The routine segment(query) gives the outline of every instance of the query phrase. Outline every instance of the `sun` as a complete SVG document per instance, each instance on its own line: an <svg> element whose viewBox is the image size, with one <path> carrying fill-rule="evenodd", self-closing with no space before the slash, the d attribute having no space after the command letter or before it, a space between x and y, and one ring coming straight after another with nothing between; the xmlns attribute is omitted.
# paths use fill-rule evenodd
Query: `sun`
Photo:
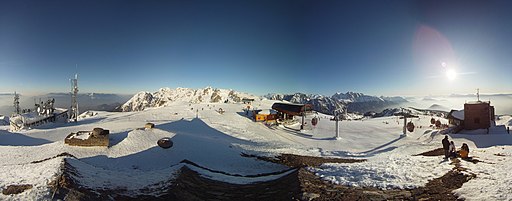
<svg viewBox="0 0 512 201"><path fill-rule="evenodd" d="M447 69L446 71L446 75L448 79L449 80L451 81L456 79L457 75L456 71L453 69Z"/></svg>

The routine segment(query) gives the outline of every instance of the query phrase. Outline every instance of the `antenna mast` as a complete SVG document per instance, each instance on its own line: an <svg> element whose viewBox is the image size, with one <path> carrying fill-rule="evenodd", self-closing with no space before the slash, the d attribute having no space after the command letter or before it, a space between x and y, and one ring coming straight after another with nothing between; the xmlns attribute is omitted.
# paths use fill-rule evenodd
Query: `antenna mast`
<svg viewBox="0 0 512 201"><path fill-rule="evenodd" d="M14 93L14 102L15 114L20 114L19 98L19 94L16 93L16 90Z"/></svg>
<svg viewBox="0 0 512 201"><path fill-rule="evenodd" d="M78 114L79 114L77 98L78 92L78 77L76 73L74 79L70 79L71 83L71 101L70 118L75 122L77 122Z"/></svg>
<svg viewBox="0 0 512 201"><path fill-rule="evenodd" d="M479 88L477 88L477 98L478 102L480 102L479 93Z"/></svg>

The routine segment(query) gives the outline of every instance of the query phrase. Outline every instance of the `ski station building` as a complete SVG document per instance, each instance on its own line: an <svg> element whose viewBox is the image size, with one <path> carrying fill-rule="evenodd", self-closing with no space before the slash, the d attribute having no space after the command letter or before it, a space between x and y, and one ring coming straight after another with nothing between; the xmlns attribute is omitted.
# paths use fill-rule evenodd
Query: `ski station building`
<svg viewBox="0 0 512 201"><path fill-rule="evenodd" d="M464 110L451 110L448 116L449 123L456 126L460 127L460 129L472 130L479 129L487 129L495 125L495 107L490 105L490 101L486 102L487 101L475 101L469 102L464 104Z"/></svg>

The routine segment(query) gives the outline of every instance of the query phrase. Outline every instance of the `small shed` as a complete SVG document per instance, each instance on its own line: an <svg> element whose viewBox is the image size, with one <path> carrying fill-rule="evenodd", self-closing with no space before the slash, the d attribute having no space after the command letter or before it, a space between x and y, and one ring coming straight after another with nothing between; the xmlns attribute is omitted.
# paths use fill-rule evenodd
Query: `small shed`
<svg viewBox="0 0 512 201"><path fill-rule="evenodd" d="M67 144L73 146L103 146L108 147L109 145L109 130L105 130L101 128L95 128L91 131L79 131L75 133L72 133L67 136L64 141L66 145Z"/></svg>

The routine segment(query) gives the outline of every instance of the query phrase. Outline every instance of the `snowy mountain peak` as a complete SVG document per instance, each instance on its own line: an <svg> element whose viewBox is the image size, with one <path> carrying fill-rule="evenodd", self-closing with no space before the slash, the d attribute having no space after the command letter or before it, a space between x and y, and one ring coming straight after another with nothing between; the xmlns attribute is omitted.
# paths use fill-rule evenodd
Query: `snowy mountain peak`
<svg viewBox="0 0 512 201"><path fill-rule="evenodd" d="M378 102L385 101L381 98L376 96L372 96L366 95L362 93L350 92L350 91L346 93L336 93L331 97L334 99L344 102Z"/></svg>
<svg viewBox="0 0 512 201"><path fill-rule="evenodd" d="M208 87L201 89L180 88L172 89L167 87L161 88L157 91L153 93L143 91L136 94L129 100L121 106L122 111L140 111L150 107L160 107L167 106L175 102L202 103L231 102L240 102L244 98L256 98L255 96L227 89L219 89L208 86Z"/></svg>

